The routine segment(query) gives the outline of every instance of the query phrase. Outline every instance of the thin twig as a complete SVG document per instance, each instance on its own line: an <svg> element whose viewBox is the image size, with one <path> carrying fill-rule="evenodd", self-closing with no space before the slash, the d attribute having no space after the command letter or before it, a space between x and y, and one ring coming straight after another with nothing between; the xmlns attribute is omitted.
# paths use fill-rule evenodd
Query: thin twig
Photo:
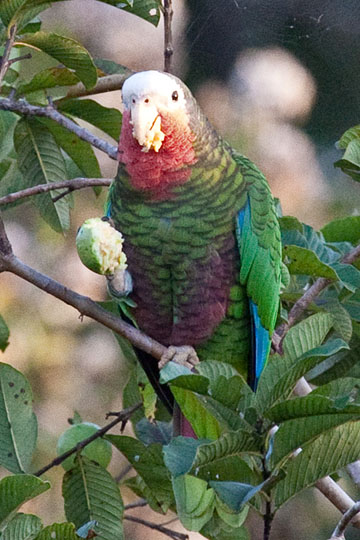
<svg viewBox="0 0 360 540"><path fill-rule="evenodd" d="M90 187L101 186L109 186L113 179L105 178L75 178L71 180L41 184L0 197L0 206L12 203L21 199L33 196L53 190L64 189L69 189L72 191Z"/></svg>
<svg viewBox="0 0 360 540"><path fill-rule="evenodd" d="M119 472L119 474L115 477L115 481L118 483L120 483L125 476L132 470L132 465L128 464Z"/></svg>
<svg viewBox="0 0 360 540"><path fill-rule="evenodd" d="M10 98L2 98L0 101L0 110L5 110L19 113L24 116L34 116L50 118L51 119L79 137L105 153L111 158L115 160L117 159L117 147L112 145L106 141L94 135L86 129L78 125L70 119L57 111L53 106L49 105L45 107L41 106L32 105L25 100L26 99L17 100Z"/></svg>
<svg viewBox="0 0 360 540"><path fill-rule="evenodd" d="M350 523L355 515L360 512L360 501L358 501L344 514L336 527L333 532L330 540L334 540L336 539L341 540L345 540L344 534L346 528Z"/></svg>
<svg viewBox="0 0 360 540"><path fill-rule="evenodd" d="M148 503L145 499L141 499L137 501L136 502L125 505L124 508L125 511L133 509L140 507L143 507L148 505Z"/></svg>
<svg viewBox="0 0 360 540"><path fill-rule="evenodd" d="M162 525L147 521L137 517L129 516L125 514L123 519L130 521L141 524L154 530L156 530L174 540L188 540L188 535L174 531L163 526Z"/></svg>
<svg viewBox="0 0 360 540"><path fill-rule="evenodd" d="M9 66L17 62L27 59L31 59L32 57L31 53L28 53L8 60L8 64Z"/></svg>
<svg viewBox="0 0 360 540"><path fill-rule="evenodd" d="M164 26L164 72L171 72L171 68L172 58L174 52L173 48L172 33L172 21L173 13L172 4L172 0L164 0L163 8Z"/></svg>
<svg viewBox="0 0 360 540"><path fill-rule="evenodd" d="M76 445L53 460L50 463L34 473L34 476L40 476L52 468L61 464L66 459L73 454L79 451L95 440L101 437L108 431L113 427L119 423L122 423L121 432L122 432L124 428L126 423L129 419L133 413L135 413L142 405L142 401L133 406L123 410L116 414L116 418L110 422L90 436L80 442Z"/></svg>
<svg viewBox="0 0 360 540"><path fill-rule="evenodd" d="M9 37L6 41L4 51L2 57L0 57L0 92L1 88L2 82L4 78L9 67L9 58L15 39L17 28L16 24L10 28Z"/></svg>

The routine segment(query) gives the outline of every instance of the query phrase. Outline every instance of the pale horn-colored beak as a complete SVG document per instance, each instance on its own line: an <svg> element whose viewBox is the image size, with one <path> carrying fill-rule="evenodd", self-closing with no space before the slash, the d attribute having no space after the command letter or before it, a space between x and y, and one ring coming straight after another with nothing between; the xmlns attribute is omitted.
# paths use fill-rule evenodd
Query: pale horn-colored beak
<svg viewBox="0 0 360 540"><path fill-rule="evenodd" d="M131 104L131 121L133 128L133 136L143 148L142 151L147 152L152 149L157 153L160 149L165 136L161 129L161 118L156 107L150 104L143 99Z"/></svg>

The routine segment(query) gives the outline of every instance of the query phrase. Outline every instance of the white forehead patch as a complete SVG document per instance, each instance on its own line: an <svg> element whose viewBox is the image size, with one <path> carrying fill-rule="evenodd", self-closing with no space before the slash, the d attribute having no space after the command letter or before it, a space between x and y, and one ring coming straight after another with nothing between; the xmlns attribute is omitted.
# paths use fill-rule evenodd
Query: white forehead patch
<svg viewBox="0 0 360 540"><path fill-rule="evenodd" d="M176 103L176 108L185 104L185 98L183 89L177 81L165 73L153 70L135 73L125 81L122 90L122 95L124 106L129 109L132 97L139 98L147 96L153 96L165 105L171 106L172 109ZM177 92L178 97L176 101L172 100L172 96L174 92Z"/></svg>

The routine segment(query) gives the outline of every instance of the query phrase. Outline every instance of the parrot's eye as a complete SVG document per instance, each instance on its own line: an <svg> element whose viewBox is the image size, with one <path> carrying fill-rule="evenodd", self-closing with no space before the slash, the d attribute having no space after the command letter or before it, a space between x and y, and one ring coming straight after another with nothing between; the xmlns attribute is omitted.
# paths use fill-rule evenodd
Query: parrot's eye
<svg viewBox="0 0 360 540"><path fill-rule="evenodd" d="M132 98L132 103L135 104L136 102L135 98Z"/></svg>
<svg viewBox="0 0 360 540"><path fill-rule="evenodd" d="M177 101L178 99L178 92L176 91L175 90L172 94L172 99L173 101Z"/></svg>
<svg viewBox="0 0 360 540"><path fill-rule="evenodd" d="M145 103L149 103L149 98L145 98L144 101Z"/></svg>

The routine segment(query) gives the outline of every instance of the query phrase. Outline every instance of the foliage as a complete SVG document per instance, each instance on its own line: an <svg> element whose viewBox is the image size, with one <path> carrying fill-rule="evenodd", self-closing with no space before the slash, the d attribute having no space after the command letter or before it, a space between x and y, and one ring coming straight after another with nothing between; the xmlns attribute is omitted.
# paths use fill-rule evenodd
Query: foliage
<svg viewBox="0 0 360 540"><path fill-rule="evenodd" d="M170 363L162 370L162 380L169 385L184 414L192 424L198 440L180 437L170 439L166 415L160 406L155 407L155 397L142 371L133 362L133 354L127 344L132 372L123 397L127 405L143 398L144 407L132 417L138 439L122 435L110 435L105 437L131 464L136 474L122 483L145 499L152 509L162 514L173 510L187 529L200 532L208 539L249 538L244 522L250 505L264 517L269 499L274 513L290 499L325 475L331 475L360 456L360 423L359 371L355 367L360 347L360 263L348 264L342 259L360 240L360 223L358 215L335 220L318 231L292 217L280 217L284 261L291 278L283 291L281 317L286 323L291 307L320 276L330 281L302 314L303 319L286 332L281 353L273 354L261 376L257 391L253 392L239 374L229 365L207 361L201 364L196 374ZM39 517L17 512L22 504L50 488L50 484L29 473L37 439L37 421L32 409L32 391L25 377L9 365L0 364L0 465L12 473L0 481L0 540L33 540L91 538L120 540L124 538L122 523L124 508L118 484L106 469L107 457L79 452L68 464L63 483L63 492L67 522L44 527ZM121 115L117 110L103 107L90 98L67 97L69 90L80 82L89 91L107 74L124 73L124 67L102 59L93 59L87 50L73 39L42 31L37 15L51 3L44 0L2 0L0 8L0 37L2 47L16 24L15 47L32 47L54 59L54 66L38 72L29 80L24 80L20 71L9 67L2 84L0 99L11 95L35 105L44 105L51 96L59 111L75 120L84 120L116 140L120 133ZM47 184L75 176L69 171L80 171L85 177L100 176L100 167L91 145L53 120L16 114L0 109L0 196L40 184ZM42 193L33 199L41 217L56 231L63 232L69 227L72 198L61 191ZM335 165L359 182L360 175L360 129L358 125L346 132L338 143L345 155ZM116 9L123 9L156 24L160 21L160 0L102 0ZM297 381L304 376L314 383L315 389L307 396L294 398L293 391ZM0 350L6 350L10 332L0 315Z"/></svg>

